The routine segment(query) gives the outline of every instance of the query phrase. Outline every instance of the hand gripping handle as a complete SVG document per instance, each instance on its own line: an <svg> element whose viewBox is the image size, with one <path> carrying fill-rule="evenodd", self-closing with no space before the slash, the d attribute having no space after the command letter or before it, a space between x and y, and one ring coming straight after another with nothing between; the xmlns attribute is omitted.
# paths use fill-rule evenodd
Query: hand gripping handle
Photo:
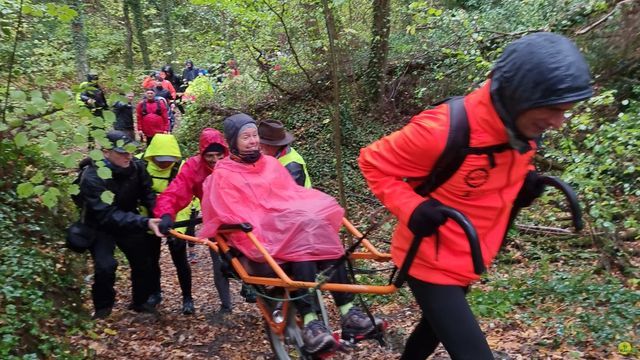
<svg viewBox="0 0 640 360"><path fill-rule="evenodd" d="M475 228L466 216L459 211L453 208L444 205L440 205L436 209L444 214L448 218L454 221L462 228L469 243L474 270L477 275L480 275L486 271L477 233ZM423 238L415 236L413 240L402 265L393 284L398 288L402 286L408 274L409 269L415 258Z"/></svg>
<svg viewBox="0 0 640 360"><path fill-rule="evenodd" d="M572 221L575 232L580 232L584 226L582 218L582 212L579 204L577 198L576 194L572 188L568 184L556 177L544 175L540 177L540 181L544 184L555 188L561 191L565 196L569 204L572 217Z"/></svg>

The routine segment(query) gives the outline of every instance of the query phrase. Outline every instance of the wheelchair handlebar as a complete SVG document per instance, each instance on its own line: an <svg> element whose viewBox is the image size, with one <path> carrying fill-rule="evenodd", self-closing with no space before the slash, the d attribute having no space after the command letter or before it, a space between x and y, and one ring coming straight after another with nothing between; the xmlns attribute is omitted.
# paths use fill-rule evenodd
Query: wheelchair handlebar
<svg viewBox="0 0 640 360"><path fill-rule="evenodd" d="M576 233L582 230L584 226L582 218L582 212L580 206L578 202L576 193L574 191L568 184L556 177L544 175L540 177L540 181L544 184L555 188L562 192L565 196L569 204L572 217L572 222Z"/></svg>
<svg viewBox="0 0 640 360"><path fill-rule="evenodd" d="M475 274L480 275L486 271L486 268L483 261L483 258L478 236L475 228L467 217L459 211L453 208L442 205L437 207L444 215L454 221L461 227L465 234L469 243L474 270Z"/></svg>
<svg viewBox="0 0 640 360"><path fill-rule="evenodd" d="M463 230L469 243L474 271L475 274L480 275L486 271L477 233L475 228L466 216L456 209L443 205L439 205L436 209L442 212L445 216L458 224ZM408 274L409 269L413 262L416 256L421 243L424 237L415 236L411 244L403 263L393 284L398 288L402 286Z"/></svg>
<svg viewBox="0 0 640 360"><path fill-rule="evenodd" d="M194 226L202 223L203 222L202 217L198 217L198 218L186 220L178 221L174 222L173 226L171 227L174 229L183 227Z"/></svg>

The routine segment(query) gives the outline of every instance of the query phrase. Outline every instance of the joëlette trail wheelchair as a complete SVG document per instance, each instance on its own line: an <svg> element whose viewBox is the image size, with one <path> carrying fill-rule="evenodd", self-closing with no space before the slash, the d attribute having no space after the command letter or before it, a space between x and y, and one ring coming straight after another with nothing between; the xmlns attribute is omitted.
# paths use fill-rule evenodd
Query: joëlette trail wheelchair
<svg viewBox="0 0 640 360"><path fill-rule="evenodd" d="M279 264L270 256L261 243L252 232L252 226L247 223L222 225L214 239L206 239L188 236L171 229L171 235L184 240L208 246L219 254L230 265L236 275L245 283L254 287L259 296L256 304L265 322L265 331L275 356L278 360L293 359L319 359L328 357L332 353L310 354L305 349L302 337L302 322L293 302L296 298L291 292L300 289L309 289L308 293L302 296L317 296L322 319L329 328L328 316L322 297L321 291L351 292L357 294L391 294L398 290L403 284L423 238L414 237L403 264L398 268L394 266L387 285L368 285L333 283L328 281L331 277L331 271L344 261L361 260L370 260L380 262L387 262L391 260L390 254L381 252L358 230L347 219L343 219L343 227L358 240L346 249L344 255L331 267L320 272L315 282L305 282L292 280ZM461 212L446 206L442 206L438 209L462 228L468 240L474 272L479 275L486 271L476 230L468 219ZM265 263L258 263L251 262L228 244L227 235L233 232L243 232L264 257ZM581 212L575 194L571 188L557 178L545 177L545 184L553 186L562 191L567 198L572 215L573 224L576 231L582 230ZM340 349L332 350L345 350L357 342L368 339L375 339L384 346L384 330L388 327L385 321L381 326L375 329L367 336L356 338L342 336ZM189 221L176 222L175 227L190 225Z"/></svg>

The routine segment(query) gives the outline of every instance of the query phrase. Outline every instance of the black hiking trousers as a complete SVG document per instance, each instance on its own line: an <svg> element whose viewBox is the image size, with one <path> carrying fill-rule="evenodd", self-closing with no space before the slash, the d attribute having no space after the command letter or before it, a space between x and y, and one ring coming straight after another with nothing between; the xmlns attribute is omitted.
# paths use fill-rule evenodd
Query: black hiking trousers
<svg viewBox="0 0 640 360"><path fill-rule="evenodd" d="M167 243L172 261L175 267L183 299L192 299L192 277L191 268L187 258L187 242L181 239L177 239L173 237L167 237ZM161 292L161 270L159 262L161 253L162 239L148 233L148 250L151 255L152 261L152 294Z"/></svg>
<svg viewBox="0 0 640 360"><path fill-rule="evenodd" d="M192 299L192 274L190 265L187 256L187 241L180 239L169 237L168 246L171 257L176 270L182 294L183 299ZM210 251L213 267L214 283L217 291L223 308L228 309L232 309L229 280L224 275L221 269L221 260L218 254L211 250ZM161 239L149 234L148 250L151 255L152 269L152 289L151 293L156 293L161 291L161 271L159 263L161 248Z"/></svg>
<svg viewBox="0 0 640 360"><path fill-rule="evenodd" d="M493 360L494 358L485 337L476 320L465 297L468 288L462 286L442 285L427 283L409 276L408 284L422 311L422 318L408 339L401 360L423 360L433 353L439 343L443 345L453 360Z"/></svg>
<svg viewBox="0 0 640 360"><path fill-rule="evenodd" d="M320 260L316 261L291 262L284 264L283 269L291 276L293 280L311 282L316 282L316 276L319 272L332 266L337 260ZM300 315L303 316L313 311L318 313L320 310L317 298L314 293L310 295L294 301ZM329 280L331 282L346 284L350 284L345 265L343 262L336 270ZM354 293L340 292L330 292L337 306L341 306L353 301L355 297ZM306 294L308 289L301 289L291 293L294 298Z"/></svg>
<svg viewBox="0 0 640 360"><path fill-rule="evenodd" d="M152 292L151 281L151 260L145 243L147 238L143 232L116 236L97 231L95 242L90 250L94 264L94 282L92 286L92 297L95 310L110 308L114 305L116 293L114 287L118 263L114 256L115 245L123 252L129 263L132 295L132 302L134 306L139 306L145 303Z"/></svg>

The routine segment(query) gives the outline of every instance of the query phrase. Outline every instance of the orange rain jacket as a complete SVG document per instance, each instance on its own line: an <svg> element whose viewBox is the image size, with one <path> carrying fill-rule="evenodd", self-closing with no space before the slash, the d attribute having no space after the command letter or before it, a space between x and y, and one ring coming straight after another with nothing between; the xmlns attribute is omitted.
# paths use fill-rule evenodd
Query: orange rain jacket
<svg viewBox="0 0 640 360"><path fill-rule="evenodd" d="M360 168L371 190L392 213L397 216L399 223L392 237L392 257L395 264L401 266L414 235L407 227L410 217L417 206L427 199L415 193L414 189L429 173L445 147L449 130L449 105L443 104L431 110L424 111L411 119L406 126L362 149L359 158ZM491 166L488 155L468 155L456 173L446 182L429 195L444 204L454 208L466 215L477 230L485 265L489 265L498 252L505 233L511 209L516 196L523 184L526 174L530 169L536 146L535 141L528 141L533 149L523 154L510 150L494 154L495 166ZM464 233L457 223L449 220L438 229L439 240L436 244L436 235L424 239L409 272L414 278L434 284L466 286L480 278L474 273L469 245ZM496 112L490 98L490 80L485 85L466 96L464 102L469 122L470 132L469 147L482 147L508 143L508 137L505 125Z"/></svg>

